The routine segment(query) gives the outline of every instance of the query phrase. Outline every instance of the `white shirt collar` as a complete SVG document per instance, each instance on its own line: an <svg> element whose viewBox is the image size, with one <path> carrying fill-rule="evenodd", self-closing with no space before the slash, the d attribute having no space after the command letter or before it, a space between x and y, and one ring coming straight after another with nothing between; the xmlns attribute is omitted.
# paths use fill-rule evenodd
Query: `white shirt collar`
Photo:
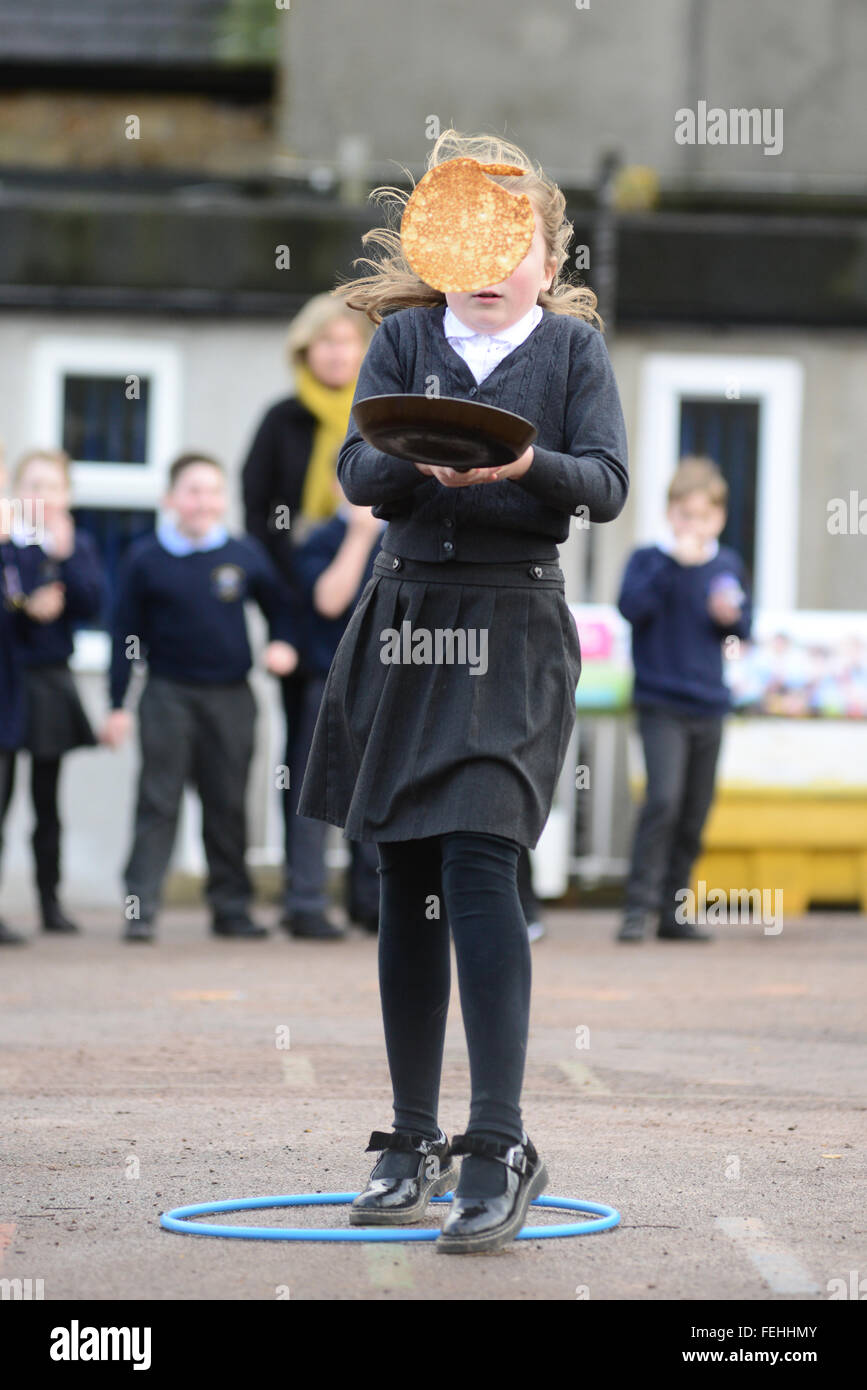
<svg viewBox="0 0 867 1390"><path fill-rule="evenodd" d="M175 522L167 516L159 521L156 528L157 539L163 548L176 556L185 556L198 552L216 549L226 544L228 537L227 529L220 523L215 524L205 535L196 539L191 538L180 532Z"/></svg>
<svg viewBox="0 0 867 1390"><path fill-rule="evenodd" d="M506 343L513 347L517 346L526 339L541 320L543 313L542 307L536 303L517 323L496 332L482 333L467 326L456 316L447 304L443 321L444 336L448 339L455 338L485 338Z"/></svg>

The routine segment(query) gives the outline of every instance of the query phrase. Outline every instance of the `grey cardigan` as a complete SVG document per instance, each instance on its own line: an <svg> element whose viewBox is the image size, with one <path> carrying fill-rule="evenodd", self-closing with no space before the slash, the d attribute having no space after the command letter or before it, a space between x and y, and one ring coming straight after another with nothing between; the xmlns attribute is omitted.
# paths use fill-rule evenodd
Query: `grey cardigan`
<svg viewBox="0 0 867 1390"><path fill-rule="evenodd" d="M373 514L389 521L380 541L384 550L413 560L499 562L528 559L559 560L557 545L568 537L571 515L585 515L593 522L613 520L624 506L628 490L627 439L617 387L602 333L585 321L545 310L538 326L478 385L466 361L448 343L442 330L445 305L401 310L385 318L375 333L360 370L354 401L377 395L403 393L460 396L521 414L538 427L533 463L522 478L449 489L408 462L383 453L366 443L352 421L338 457L337 475L349 502L373 506Z"/></svg>

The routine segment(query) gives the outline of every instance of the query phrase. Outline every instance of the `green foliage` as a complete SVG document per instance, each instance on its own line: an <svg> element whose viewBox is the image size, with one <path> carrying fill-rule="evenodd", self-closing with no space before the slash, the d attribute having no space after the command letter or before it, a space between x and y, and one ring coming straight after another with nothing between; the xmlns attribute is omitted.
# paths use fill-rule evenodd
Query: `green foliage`
<svg viewBox="0 0 867 1390"><path fill-rule="evenodd" d="M270 63L276 61L278 48L277 41L278 18L289 13L278 9L274 0L228 0L222 10L216 28L215 56L225 63Z"/></svg>

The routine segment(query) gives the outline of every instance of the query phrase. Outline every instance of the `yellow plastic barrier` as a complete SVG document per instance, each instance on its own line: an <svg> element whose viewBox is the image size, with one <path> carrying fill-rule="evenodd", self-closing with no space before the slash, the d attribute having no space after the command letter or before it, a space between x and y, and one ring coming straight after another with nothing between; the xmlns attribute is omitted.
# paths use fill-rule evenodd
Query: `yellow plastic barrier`
<svg viewBox="0 0 867 1390"><path fill-rule="evenodd" d="M703 834L703 852L695 866L693 889L701 879L710 887L728 891L739 888L782 889L785 914L795 916L805 913L811 902L850 904L856 902L867 912L867 788L838 788L822 791L792 788L742 789L728 787L719 789Z"/></svg>
<svg viewBox="0 0 867 1390"><path fill-rule="evenodd" d="M716 888L728 893L743 889L782 890L784 910L788 916L803 915L812 903L858 904L867 913L867 787L817 789L736 787L719 788L704 829L703 850L695 866L691 887L697 894L699 881L705 882L707 894ZM633 800L640 802L645 794L643 781L629 780Z"/></svg>

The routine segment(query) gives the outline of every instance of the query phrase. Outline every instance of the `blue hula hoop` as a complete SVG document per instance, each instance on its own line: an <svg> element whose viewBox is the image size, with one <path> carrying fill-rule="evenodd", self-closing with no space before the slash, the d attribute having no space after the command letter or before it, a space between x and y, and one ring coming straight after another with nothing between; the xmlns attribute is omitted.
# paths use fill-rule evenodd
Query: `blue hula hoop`
<svg viewBox="0 0 867 1390"><path fill-rule="evenodd" d="M440 1233L438 1228L415 1229L404 1227L295 1228L227 1226L197 1222L189 1218L234 1211L309 1206L349 1205L359 1193L349 1192L266 1196L179 1207L160 1215L160 1226L175 1233L229 1238L300 1241L380 1242L415 1242L436 1240ZM590 1213L602 1219L536 1227L524 1226L515 1239L553 1239L597 1233L617 1226L622 1218L616 1209L604 1204L541 1195L532 1201L531 1206L565 1211ZM434 1203L449 1202L453 1193L431 1198Z"/></svg>

